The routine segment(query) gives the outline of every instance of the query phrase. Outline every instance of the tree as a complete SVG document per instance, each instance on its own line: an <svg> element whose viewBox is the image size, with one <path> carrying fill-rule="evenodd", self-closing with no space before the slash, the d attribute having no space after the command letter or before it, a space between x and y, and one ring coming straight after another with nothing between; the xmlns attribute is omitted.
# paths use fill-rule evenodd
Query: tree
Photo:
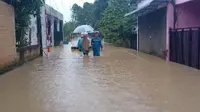
<svg viewBox="0 0 200 112"><path fill-rule="evenodd" d="M108 0L96 0L94 3L94 11L93 9L94 20L95 22L93 23L95 23L93 27L97 29L99 28L99 22L102 18L104 14L104 10L108 7Z"/></svg>
<svg viewBox="0 0 200 112"><path fill-rule="evenodd" d="M77 26L75 22L71 21L70 22L66 22L64 25L64 36L66 39L70 39L71 37L71 33L72 35L73 31L76 27Z"/></svg>
<svg viewBox="0 0 200 112"><path fill-rule="evenodd" d="M73 13L72 18L76 21L78 25L83 25L85 24L93 26L94 22L94 17L93 13L94 5L90 3L86 2L85 2L83 6L84 7L81 7L76 4L73 5L72 10Z"/></svg>
<svg viewBox="0 0 200 112"><path fill-rule="evenodd" d="M86 2L85 2L82 9L85 16L84 15L85 24L89 25L94 26L94 14L93 16L94 5L90 3Z"/></svg>
<svg viewBox="0 0 200 112"><path fill-rule="evenodd" d="M132 30L134 26L133 22L137 20L132 16L128 17L125 17L123 16L131 10L130 5L130 0L111 0L109 1L109 5L106 9L104 13L104 17L101 20L99 25L100 29L100 30L104 36L107 41L117 44L128 44L127 40L129 40L129 39L134 32L132 32Z"/></svg>
<svg viewBox="0 0 200 112"><path fill-rule="evenodd" d="M136 7L137 0L96 0L93 4L87 3L86 2L83 6L83 8L74 3L74 5L72 9L73 11L73 17L76 22L77 20L78 25L87 24L91 25L96 29L100 30L101 34L102 33L106 40L108 40L110 42L118 44L124 44L128 45L129 44L129 40L132 39L134 33L133 30L134 26L135 28L136 18L132 16L126 17L124 17L125 14L135 9Z"/></svg>
<svg viewBox="0 0 200 112"><path fill-rule="evenodd" d="M40 14L40 7L43 5L44 1L45 0L12 0L12 4L14 8L15 12L15 20L16 26L15 24L16 28L15 26L16 34L16 41L20 43L20 47L26 46L27 45L27 41L26 41L25 37L27 30L28 27L30 23L30 15L34 15L35 16ZM6 1L8 0L4 0Z"/></svg>
<svg viewBox="0 0 200 112"><path fill-rule="evenodd" d="M98 27L98 23L103 16L104 11L105 9L108 5L108 0L96 0L93 4L91 3L85 2L83 6L84 7L81 7L76 4L74 4L72 8L72 13L73 11L72 17L77 23L79 25L87 24L92 26L93 27L97 29Z"/></svg>
<svg viewBox="0 0 200 112"><path fill-rule="evenodd" d="M85 24L85 17L84 12L82 8L83 7L81 7L76 4L75 3L72 7L72 17L73 19L78 25Z"/></svg>

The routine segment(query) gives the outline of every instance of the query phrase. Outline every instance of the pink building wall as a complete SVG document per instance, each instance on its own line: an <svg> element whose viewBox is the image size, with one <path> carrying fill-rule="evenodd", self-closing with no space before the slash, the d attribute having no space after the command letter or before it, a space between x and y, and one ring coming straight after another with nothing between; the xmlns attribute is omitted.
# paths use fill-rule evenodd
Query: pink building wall
<svg viewBox="0 0 200 112"><path fill-rule="evenodd" d="M177 17L176 28L180 28L193 27L200 27L200 1L198 0L176 0L176 5L177 3L176 9ZM169 3L167 7L167 26L166 31L167 29L166 38L166 48L168 51L167 59L165 60L169 60L169 55L170 57L169 50L170 50L169 47L169 28L173 28L174 21L174 17L173 12L174 14L173 10L174 11L172 4Z"/></svg>
<svg viewBox="0 0 200 112"><path fill-rule="evenodd" d="M176 0L176 4L180 4L185 3L189 1L193 1L191 0Z"/></svg>
<svg viewBox="0 0 200 112"><path fill-rule="evenodd" d="M199 2L194 1L190 2L178 5L177 8L177 20L176 27L179 28L194 27L200 27L200 2Z"/></svg>

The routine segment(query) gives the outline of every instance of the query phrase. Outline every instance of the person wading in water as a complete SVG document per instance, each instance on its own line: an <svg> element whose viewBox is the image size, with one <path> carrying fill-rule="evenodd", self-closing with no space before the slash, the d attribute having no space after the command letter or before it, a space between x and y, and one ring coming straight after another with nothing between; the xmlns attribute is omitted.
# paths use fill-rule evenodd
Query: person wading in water
<svg viewBox="0 0 200 112"><path fill-rule="evenodd" d="M84 37L84 35L82 33L81 36L79 40L78 39L78 43L77 46L79 51L82 51L83 50L82 45Z"/></svg>
<svg viewBox="0 0 200 112"><path fill-rule="evenodd" d="M88 56L89 52L89 43L90 43L88 38L87 33L84 33L83 39L82 43L83 53L85 56Z"/></svg>
<svg viewBox="0 0 200 112"><path fill-rule="evenodd" d="M95 33L95 37L91 40L92 47L93 49L93 56L100 56L100 50L104 49L103 48L102 43L101 37L100 39L99 33Z"/></svg>

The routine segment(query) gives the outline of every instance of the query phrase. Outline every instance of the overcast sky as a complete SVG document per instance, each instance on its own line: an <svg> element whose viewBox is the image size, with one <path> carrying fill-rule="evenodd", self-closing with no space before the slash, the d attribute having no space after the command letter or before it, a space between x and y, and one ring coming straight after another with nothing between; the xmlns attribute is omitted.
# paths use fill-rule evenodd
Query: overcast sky
<svg viewBox="0 0 200 112"><path fill-rule="evenodd" d="M76 3L81 6L82 6L84 2L94 3L93 2L95 1L93 0L46 0L46 4L50 5L51 6L55 9L62 13L64 16L64 21L70 21L71 19L71 7L72 7L74 3Z"/></svg>

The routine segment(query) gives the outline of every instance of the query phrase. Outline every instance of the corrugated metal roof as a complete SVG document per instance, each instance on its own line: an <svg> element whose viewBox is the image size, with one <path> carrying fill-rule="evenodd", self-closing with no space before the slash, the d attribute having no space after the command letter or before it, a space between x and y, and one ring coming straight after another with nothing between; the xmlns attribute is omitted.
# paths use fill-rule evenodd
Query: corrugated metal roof
<svg viewBox="0 0 200 112"><path fill-rule="evenodd" d="M135 10L130 12L126 14L125 13L125 17L131 15L140 11L146 11L146 12L150 11L154 9L157 9L160 4L168 2L170 0L145 0L141 1L137 6L137 10L136 8Z"/></svg>

